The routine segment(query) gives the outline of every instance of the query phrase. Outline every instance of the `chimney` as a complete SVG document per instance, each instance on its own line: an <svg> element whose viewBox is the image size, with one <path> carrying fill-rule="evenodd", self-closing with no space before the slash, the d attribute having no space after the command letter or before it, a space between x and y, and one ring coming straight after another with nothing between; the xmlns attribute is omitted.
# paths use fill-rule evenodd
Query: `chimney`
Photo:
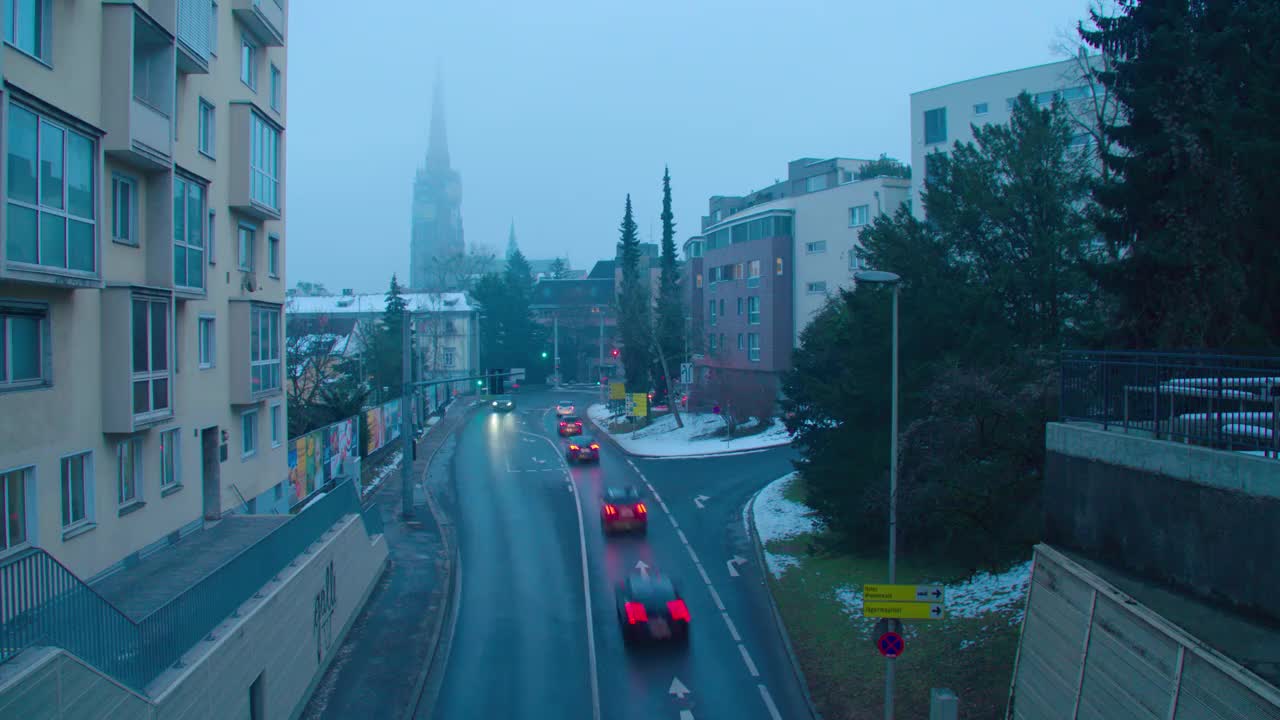
<svg viewBox="0 0 1280 720"><path fill-rule="evenodd" d="M341 290L342 296L354 296L354 291L350 288L346 288Z"/></svg>

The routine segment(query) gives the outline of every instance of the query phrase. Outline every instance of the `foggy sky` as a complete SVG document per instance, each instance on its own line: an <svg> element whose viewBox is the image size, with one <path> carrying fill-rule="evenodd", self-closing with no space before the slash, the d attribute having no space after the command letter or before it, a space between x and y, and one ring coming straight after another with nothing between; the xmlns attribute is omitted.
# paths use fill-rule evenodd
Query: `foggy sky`
<svg viewBox="0 0 1280 720"><path fill-rule="evenodd" d="M287 282L324 282L331 290L384 291L392 273L407 274L413 176L426 152L432 84L438 61L443 69L451 159L463 182L462 214L468 247L479 242L501 253L513 218L521 248L529 258L567 256L577 269L613 255L626 192L631 192L642 241L659 240L660 184L664 163L671 164L678 245L697 231L711 194L744 194L786 176L786 162L801 157L876 157L883 152L909 162L909 93L959 80L1059 60L1060 37L1086 15L1087 0L899 0L879 3L854 0L699 0L498 2L479 0L388 0L364 5L315 0L290 7L287 94Z"/></svg>

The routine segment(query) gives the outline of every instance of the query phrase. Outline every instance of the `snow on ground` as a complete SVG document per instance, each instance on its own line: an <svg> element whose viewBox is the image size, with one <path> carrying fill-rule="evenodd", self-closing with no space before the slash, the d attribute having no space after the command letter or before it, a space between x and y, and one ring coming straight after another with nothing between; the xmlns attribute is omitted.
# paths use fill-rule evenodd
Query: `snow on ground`
<svg viewBox="0 0 1280 720"><path fill-rule="evenodd" d="M1031 560L1015 565L1001 573L980 572L965 581L944 586L947 619L973 619L989 613L1015 610L1010 619L1010 624L1017 625L1021 623L1025 599L1029 586L1031 571ZM861 587L841 586L835 590L836 599L841 603L845 612L852 617L862 617ZM918 584L933 584L930 580Z"/></svg>
<svg viewBox="0 0 1280 720"><path fill-rule="evenodd" d="M680 457L710 455L755 450L789 444L792 439L781 420L775 419L772 426L764 432L727 441L721 437L712 437L713 433L724 428L724 421L721 416L708 413L680 413L685 427L677 428L674 416L665 415L656 419L648 426L629 433L609 433L629 454L653 457ZM611 415L604 404L593 404L588 409L588 417L607 432ZM754 427L760 423L756 420L749 427Z"/></svg>
<svg viewBox="0 0 1280 720"><path fill-rule="evenodd" d="M780 541L821 530L822 526L811 509L804 504L792 501L784 497L785 490L797 477L798 473L793 472L774 481L759 492L754 501L753 508L756 530L765 549L766 564L775 577L780 577L787 568L798 565L797 560L791 556L768 551L768 546L771 542Z"/></svg>
<svg viewBox="0 0 1280 720"><path fill-rule="evenodd" d="M362 494L367 495L375 490L394 472L399 470L401 460L403 456L403 451L396 451L389 459L377 472L372 481L364 490Z"/></svg>

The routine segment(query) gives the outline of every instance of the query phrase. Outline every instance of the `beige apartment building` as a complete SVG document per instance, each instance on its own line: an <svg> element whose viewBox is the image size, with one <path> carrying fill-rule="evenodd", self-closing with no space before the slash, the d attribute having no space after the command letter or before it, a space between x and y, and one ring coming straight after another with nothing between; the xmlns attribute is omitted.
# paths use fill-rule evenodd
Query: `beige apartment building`
<svg viewBox="0 0 1280 720"><path fill-rule="evenodd" d="M68 2L64 0L6 0L0 151L5 157L0 180L0 457L0 502L4 502L0 554L41 547L82 578L99 577L228 513L277 512L287 476L283 371L285 100L287 10L285 0L136 0L132 2Z"/></svg>

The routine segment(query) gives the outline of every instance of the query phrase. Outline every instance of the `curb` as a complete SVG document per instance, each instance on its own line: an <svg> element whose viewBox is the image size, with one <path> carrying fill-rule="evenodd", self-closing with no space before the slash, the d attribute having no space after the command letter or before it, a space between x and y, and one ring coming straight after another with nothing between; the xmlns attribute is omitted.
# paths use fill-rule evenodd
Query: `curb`
<svg viewBox="0 0 1280 720"><path fill-rule="evenodd" d="M626 456L644 459L674 460L679 459L696 459L731 456L776 449L780 447L791 447L791 442L746 449L733 449L719 452L690 455L652 455L632 452L628 450L607 430L603 427L592 417L585 415L586 419L596 428L597 434L605 437Z"/></svg>
<svg viewBox="0 0 1280 720"><path fill-rule="evenodd" d="M757 497L764 489L763 487L754 493L747 501L744 514L748 532L755 550L756 563L764 581L765 591L774 620L774 624L778 632L811 715L816 720L823 720L823 716L818 710L809 691L809 687L795 652L772 590L769 584L769 570L764 557L764 550L757 531L755 521L754 505Z"/></svg>

